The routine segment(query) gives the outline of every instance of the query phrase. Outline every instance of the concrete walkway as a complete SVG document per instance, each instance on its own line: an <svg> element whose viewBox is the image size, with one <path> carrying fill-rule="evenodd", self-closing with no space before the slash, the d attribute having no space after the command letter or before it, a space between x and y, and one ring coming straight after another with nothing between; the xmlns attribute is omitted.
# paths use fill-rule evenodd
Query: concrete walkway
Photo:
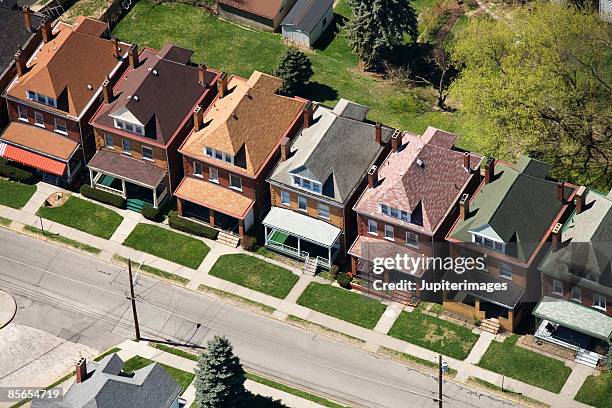
<svg viewBox="0 0 612 408"><path fill-rule="evenodd" d="M16 313L17 309L16 302L12 295L0 289L0 328L4 327L12 321Z"/></svg>
<svg viewBox="0 0 612 408"><path fill-rule="evenodd" d="M561 390L560 394L565 395L572 398L575 396L582 386L587 377L596 373L599 373L599 371L591 368L582 364L577 363L573 365L572 371L566 382Z"/></svg>
<svg viewBox="0 0 612 408"><path fill-rule="evenodd" d="M485 331L481 331L478 339L465 361L466 361L472 364L477 364L480 360L486 351L493 340L495 339L496 335Z"/></svg>
<svg viewBox="0 0 612 408"><path fill-rule="evenodd" d="M391 302L381 317L374 329L374 331L383 334L387 334L401 313L404 309L404 305L396 302Z"/></svg>

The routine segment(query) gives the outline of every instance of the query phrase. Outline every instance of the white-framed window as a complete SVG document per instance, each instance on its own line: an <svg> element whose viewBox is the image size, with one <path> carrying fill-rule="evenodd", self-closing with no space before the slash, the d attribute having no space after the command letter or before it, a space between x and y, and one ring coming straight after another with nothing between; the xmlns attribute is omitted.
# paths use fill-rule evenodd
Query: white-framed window
<svg viewBox="0 0 612 408"><path fill-rule="evenodd" d="M26 108L20 105L18 105L18 119L22 121L29 122L29 120Z"/></svg>
<svg viewBox="0 0 612 408"><path fill-rule="evenodd" d="M368 220L368 233L374 235L378 235L378 231L377 222L373 220L369 219Z"/></svg>
<svg viewBox="0 0 612 408"><path fill-rule="evenodd" d="M394 218L404 221L409 222L411 221L410 213L406 211L395 208L381 203L379 207L381 213L391 217Z"/></svg>
<svg viewBox="0 0 612 408"><path fill-rule="evenodd" d="M512 267L509 265L502 262L500 262L499 275L504 278L511 279L512 279Z"/></svg>
<svg viewBox="0 0 612 408"><path fill-rule="evenodd" d="M406 244L413 247L418 248L418 235L412 232L407 231L406 234Z"/></svg>
<svg viewBox="0 0 612 408"><path fill-rule="evenodd" d="M153 155L153 149L150 147L146 146L143 146L141 147L142 151L142 155L143 159L152 161L154 160Z"/></svg>
<svg viewBox="0 0 612 408"><path fill-rule="evenodd" d="M321 203L318 203L318 216L325 219L329 219L330 217L329 210L329 206L326 205Z"/></svg>
<svg viewBox="0 0 612 408"><path fill-rule="evenodd" d="M234 164L234 156L207 146L204 150L205 154L210 157L227 162L227 163Z"/></svg>
<svg viewBox="0 0 612 408"><path fill-rule="evenodd" d="M552 293L555 294L563 296L563 284L560 280L554 279L553 278L552 285Z"/></svg>
<svg viewBox="0 0 612 408"><path fill-rule="evenodd" d="M290 195L289 191L283 190L281 190L281 204L289 206L290 204Z"/></svg>
<svg viewBox="0 0 612 408"><path fill-rule="evenodd" d="M593 307L596 308L606 311L607 309L606 297L600 294L594 292L593 297Z"/></svg>
<svg viewBox="0 0 612 408"><path fill-rule="evenodd" d="M394 240L394 230L393 226L385 224L384 231L384 235L385 239L392 240Z"/></svg>
<svg viewBox="0 0 612 408"><path fill-rule="evenodd" d="M142 126L128 122L116 119L114 119L114 124L116 128L122 129L127 131L131 133L134 133L140 135L144 135L144 129Z"/></svg>
<svg viewBox="0 0 612 408"><path fill-rule="evenodd" d="M104 137L104 141L105 145L104 146L108 148L114 149L114 144L113 135L109 134L105 134Z"/></svg>
<svg viewBox="0 0 612 408"><path fill-rule="evenodd" d="M307 198L303 196L298 196L298 209L303 211L307 211Z"/></svg>
<svg viewBox="0 0 612 408"><path fill-rule="evenodd" d="M212 167L210 167L209 170L209 181L216 183L220 182L219 181L218 175L218 171L216 168Z"/></svg>
<svg viewBox="0 0 612 408"><path fill-rule="evenodd" d="M230 174L229 177L229 182L230 188L231 188L242 191L242 182L240 177L232 174Z"/></svg>
<svg viewBox="0 0 612 408"><path fill-rule="evenodd" d="M472 233L473 241L477 244L496 251L503 253L505 253L505 244L501 242L492 240L488 238L478 234Z"/></svg>
<svg viewBox="0 0 612 408"><path fill-rule="evenodd" d="M317 194L321 194L322 190L322 186L321 183L320 183L297 176L294 175L292 178L293 178L293 185L300 188L317 193Z"/></svg>
<svg viewBox="0 0 612 408"><path fill-rule="evenodd" d="M122 147L123 153L130 155L132 154L131 149L131 144L130 140L126 139L122 139Z"/></svg>
<svg viewBox="0 0 612 408"><path fill-rule="evenodd" d="M203 177L203 171L201 163L197 162L194 162L193 165L193 172L194 176L201 177Z"/></svg>
<svg viewBox="0 0 612 408"><path fill-rule="evenodd" d="M574 301L581 302L581 288L577 286L575 286L571 288L570 295L570 299Z"/></svg>
<svg viewBox="0 0 612 408"><path fill-rule="evenodd" d="M54 119L55 127L55 131L59 133L66 134L67 134L67 130L66 121L62 119L55 117Z"/></svg>
<svg viewBox="0 0 612 408"><path fill-rule="evenodd" d="M54 99L38 93L34 91L28 90L26 94L27 94L27 99L34 101L53 107L57 108L57 101Z"/></svg>
<svg viewBox="0 0 612 408"><path fill-rule="evenodd" d="M42 113L37 111L35 111L34 114L35 121L35 125L42 127L44 127L44 117Z"/></svg>

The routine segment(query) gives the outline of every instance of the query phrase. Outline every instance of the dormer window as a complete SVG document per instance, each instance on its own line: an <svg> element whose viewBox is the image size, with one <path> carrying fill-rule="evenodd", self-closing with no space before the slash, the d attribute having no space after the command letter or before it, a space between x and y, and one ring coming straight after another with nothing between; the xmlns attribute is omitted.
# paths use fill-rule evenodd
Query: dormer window
<svg viewBox="0 0 612 408"><path fill-rule="evenodd" d="M134 133L140 135L144 135L144 129L142 126L138 125L132 123L117 119L114 119L114 124L116 128L122 129L127 131L131 133Z"/></svg>
<svg viewBox="0 0 612 408"><path fill-rule="evenodd" d="M379 207L381 213L393 218L408 222L411 222L411 216L409 212L392 207L381 203Z"/></svg>
<svg viewBox="0 0 612 408"><path fill-rule="evenodd" d="M205 150L205 154L210 157L232 164L234 164L234 156L228 154L210 147L206 147Z"/></svg>
<svg viewBox="0 0 612 408"><path fill-rule="evenodd" d="M472 233L473 241L479 245L483 246L490 249L503 253L505 253L505 245L504 243L476 233Z"/></svg>
<svg viewBox="0 0 612 408"><path fill-rule="evenodd" d="M27 99L41 103L52 107L57 108L57 101L54 99L30 90L28 90L27 93Z"/></svg>
<svg viewBox="0 0 612 408"><path fill-rule="evenodd" d="M322 191L322 187L321 183L307 179L297 176L293 176L293 185L300 188L313 192L320 195Z"/></svg>

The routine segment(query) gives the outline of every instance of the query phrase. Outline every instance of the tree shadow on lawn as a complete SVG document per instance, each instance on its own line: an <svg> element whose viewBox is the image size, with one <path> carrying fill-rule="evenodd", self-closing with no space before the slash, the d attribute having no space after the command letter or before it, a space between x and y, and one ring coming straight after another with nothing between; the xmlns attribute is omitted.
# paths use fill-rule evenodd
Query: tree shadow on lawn
<svg viewBox="0 0 612 408"><path fill-rule="evenodd" d="M275 400L269 397L248 393L247 399L249 408L287 408L286 405L282 404L280 400Z"/></svg>
<svg viewBox="0 0 612 408"><path fill-rule="evenodd" d="M338 91L328 85L317 82L309 82L299 90L298 95L310 100L317 101L332 101L338 99Z"/></svg>
<svg viewBox="0 0 612 408"><path fill-rule="evenodd" d="M332 43L335 38L341 31L344 26L347 22L348 18L334 12L334 20L320 38L316 42L313 47L316 51L324 51Z"/></svg>

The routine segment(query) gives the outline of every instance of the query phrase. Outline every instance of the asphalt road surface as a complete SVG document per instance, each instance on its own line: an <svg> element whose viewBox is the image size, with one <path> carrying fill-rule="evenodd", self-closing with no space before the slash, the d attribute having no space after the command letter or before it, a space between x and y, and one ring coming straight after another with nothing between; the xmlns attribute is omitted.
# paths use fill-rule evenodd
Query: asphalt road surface
<svg viewBox="0 0 612 408"><path fill-rule="evenodd" d="M435 376L417 371L399 362L381 357L363 350L223 302L216 299L139 274L136 287L139 320L143 337L200 345L215 334L224 334L228 336L244 366L338 399L356 407L388 408L413 407L436 407L437 384ZM16 296L19 308L14 322L37 328L66 339L102 350L134 336L127 272L124 268L89 256L4 229L0 229L0 287ZM517 406L507 401L476 391L450 381L444 381L445 407L470 408L474 407L491 408Z"/></svg>

